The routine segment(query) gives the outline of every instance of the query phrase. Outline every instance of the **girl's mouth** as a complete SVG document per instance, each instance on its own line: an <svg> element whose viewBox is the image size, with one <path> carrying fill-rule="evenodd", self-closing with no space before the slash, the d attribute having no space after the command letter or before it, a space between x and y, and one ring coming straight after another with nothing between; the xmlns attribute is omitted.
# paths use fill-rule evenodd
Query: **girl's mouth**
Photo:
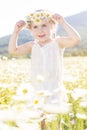
<svg viewBox="0 0 87 130"><path fill-rule="evenodd" d="M42 34L38 36L41 38L45 37L45 34Z"/></svg>

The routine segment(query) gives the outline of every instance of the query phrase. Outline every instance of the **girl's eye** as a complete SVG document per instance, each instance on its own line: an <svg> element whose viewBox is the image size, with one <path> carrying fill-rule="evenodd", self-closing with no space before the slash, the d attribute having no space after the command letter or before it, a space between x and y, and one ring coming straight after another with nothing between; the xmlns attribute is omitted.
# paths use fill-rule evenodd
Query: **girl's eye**
<svg viewBox="0 0 87 130"><path fill-rule="evenodd" d="M42 27L46 27L46 24L43 24Z"/></svg>
<svg viewBox="0 0 87 130"><path fill-rule="evenodd" d="M33 28L35 29L39 27L35 26Z"/></svg>

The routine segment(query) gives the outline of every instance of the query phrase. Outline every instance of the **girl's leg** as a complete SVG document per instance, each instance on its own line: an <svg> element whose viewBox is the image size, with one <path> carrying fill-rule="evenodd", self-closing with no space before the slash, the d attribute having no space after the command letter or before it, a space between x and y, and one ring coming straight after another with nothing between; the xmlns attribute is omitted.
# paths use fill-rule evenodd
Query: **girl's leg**
<svg viewBox="0 0 87 130"><path fill-rule="evenodd" d="M46 130L46 123L44 118L41 122L41 130ZM44 116L43 114L42 117Z"/></svg>

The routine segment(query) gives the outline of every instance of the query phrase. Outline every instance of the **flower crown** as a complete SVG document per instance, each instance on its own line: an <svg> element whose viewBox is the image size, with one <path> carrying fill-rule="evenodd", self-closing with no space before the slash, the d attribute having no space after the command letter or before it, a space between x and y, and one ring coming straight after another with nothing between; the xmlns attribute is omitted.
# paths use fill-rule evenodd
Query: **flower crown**
<svg viewBox="0 0 87 130"><path fill-rule="evenodd" d="M27 27L29 27L32 21L33 22L40 23L43 18L44 20L44 18L48 20L50 20L52 18L52 14L48 11L40 10L36 11L35 12L30 14L26 17L26 21Z"/></svg>

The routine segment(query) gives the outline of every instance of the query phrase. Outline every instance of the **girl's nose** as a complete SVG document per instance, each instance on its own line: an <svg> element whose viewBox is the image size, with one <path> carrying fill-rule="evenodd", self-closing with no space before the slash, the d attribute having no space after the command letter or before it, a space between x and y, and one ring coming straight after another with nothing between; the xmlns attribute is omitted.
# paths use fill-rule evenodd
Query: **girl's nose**
<svg viewBox="0 0 87 130"><path fill-rule="evenodd" d="M39 30L39 32L42 32L43 31L43 27L40 27Z"/></svg>

